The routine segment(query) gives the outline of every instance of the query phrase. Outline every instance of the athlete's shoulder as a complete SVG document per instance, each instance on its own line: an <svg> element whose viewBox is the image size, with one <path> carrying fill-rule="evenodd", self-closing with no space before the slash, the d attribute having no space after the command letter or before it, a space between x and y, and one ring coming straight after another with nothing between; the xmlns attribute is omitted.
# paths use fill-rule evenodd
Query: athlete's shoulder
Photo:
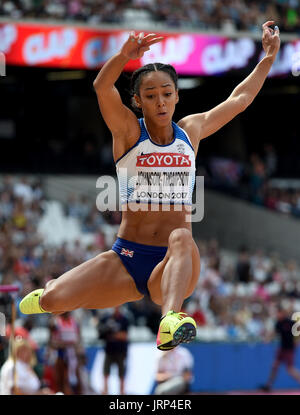
<svg viewBox="0 0 300 415"><path fill-rule="evenodd" d="M188 136L195 150L195 152L197 152L199 143L199 135L200 137L199 130L199 125L197 124L193 118L193 114L180 119L177 123L177 126L183 130Z"/></svg>
<svg viewBox="0 0 300 415"><path fill-rule="evenodd" d="M190 115L189 115L181 119L177 122L177 126L184 130L185 131L190 135L188 136L194 136L197 130L199 131L198 125L195 121L193 115L194 114Z"/></svg>
<svg viewBox="0 0 300 415"><path fill-rule="evenodd" d="M128 132L127 132L126 136L123 134L119 136L116 134L113 135L113 155L115 163L116 163L135 146L140 141L142 134L142 122L136 117L136 122Z"/></svg>

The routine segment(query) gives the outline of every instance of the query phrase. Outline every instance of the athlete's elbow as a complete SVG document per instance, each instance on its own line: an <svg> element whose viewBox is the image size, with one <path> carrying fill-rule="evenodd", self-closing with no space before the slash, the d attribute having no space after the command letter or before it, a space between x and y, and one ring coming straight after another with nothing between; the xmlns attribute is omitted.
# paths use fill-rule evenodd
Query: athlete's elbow
<svg viewBox="0 0 300 415"><path fill-rule="evenodd" d="M97 79L93 82L93 86L96 93L99 99L101 98L105 99L111 93L112 87L110 84L108 84L102 80L95 78Z"/></svg>
<svg viewBox="0 0 300 415"><path fill-rule="evenodd" d="M96 93L100 92L102 88L102 84L101 79L96 78L93 82L93 87L96 92Z"/></svg>
<svg viewBox="0 0 300 415"><path fill-rule="evenodd" d="M95 90L97 87L97 83L98 85L97 81L97 77L93 82L93 86Z"/></svg>
<svg viewBox="0 0 300 415"><path fill-rule="evenodd" d="M238 98L238 104L239 112L242 112L246 110L253 101L254 97L252 97L248 94L241 94Z"/></svg>
<svg viewBox="0 0 300 415"><path fill-rule="evenodd" d="M93 85L94 89L97 93L100 92L104 92L107 87L107 82L105 82L105 78L102 76L101 71L93 82Z"/></svg>

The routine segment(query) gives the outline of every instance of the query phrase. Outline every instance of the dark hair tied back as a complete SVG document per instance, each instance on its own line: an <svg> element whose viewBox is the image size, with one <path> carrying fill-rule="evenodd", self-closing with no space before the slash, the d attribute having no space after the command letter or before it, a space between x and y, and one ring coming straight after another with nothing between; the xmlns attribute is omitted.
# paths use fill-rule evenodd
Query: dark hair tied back
<svg viewBox="0 0 300 415"><path fill-rule="evenodd" d="M131 92L132 96L135 94L139 96L140 85L143 77L147 74L154 71L162 71L168 74L174 83L176 91L178 88L178 77L177 73L175 69L172 65L160 63L152 63L141 67L134 72L133 73L131 79ZM132 99L133 106L137 109L135 104L135 100Z"/></svg>

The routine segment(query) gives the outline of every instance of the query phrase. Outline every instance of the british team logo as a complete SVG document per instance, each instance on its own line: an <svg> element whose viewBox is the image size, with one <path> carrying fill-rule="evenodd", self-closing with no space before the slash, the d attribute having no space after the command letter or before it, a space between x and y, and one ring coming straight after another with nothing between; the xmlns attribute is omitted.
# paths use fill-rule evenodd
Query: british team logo
<svg viewBox="0 0 300 415"><path fill-rule="evenodd" d="M121 255L127 256L132 258L134 254L134 251L128 250L130 249L122 248L121 253Z"/></svg>
<svg viewBox="0 0 300 415"><path fill-rule="evenodd" d="M180 143L181 144L177 144L177 149L178 153L183 154L185 154L185 148L184 144Z"/></svg>

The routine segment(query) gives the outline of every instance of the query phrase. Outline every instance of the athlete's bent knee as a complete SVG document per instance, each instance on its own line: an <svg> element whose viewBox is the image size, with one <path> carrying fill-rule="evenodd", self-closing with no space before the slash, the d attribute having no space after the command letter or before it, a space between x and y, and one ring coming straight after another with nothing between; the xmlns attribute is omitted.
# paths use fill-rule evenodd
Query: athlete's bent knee
<svg viewBox="0 0 300 415"><path fill-rule="evenodd" d="M192 243L193 241L192 234L188 229L182 228L178 228L174 230L170 233L169 240L169 245L170 249L175 248L185 248L183 249L188 250L192 249Z"/></svg>

